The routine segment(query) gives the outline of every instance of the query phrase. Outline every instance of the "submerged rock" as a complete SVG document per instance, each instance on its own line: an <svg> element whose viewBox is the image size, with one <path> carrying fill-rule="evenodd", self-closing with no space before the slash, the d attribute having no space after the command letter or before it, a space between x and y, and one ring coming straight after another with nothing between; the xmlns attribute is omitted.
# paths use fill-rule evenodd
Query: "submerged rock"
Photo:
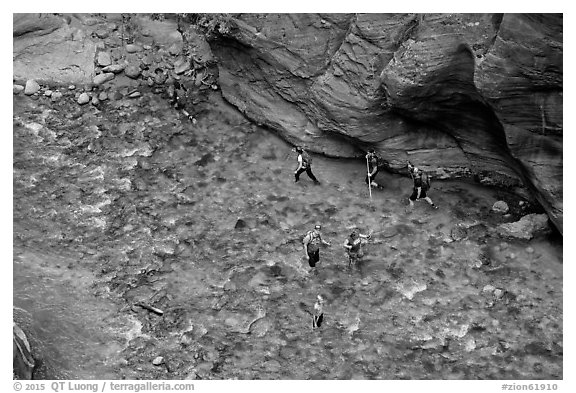
<svg viewBox="0 0 576 393"><path fill-rule="evenodd" d="M134 53L142 51L142 47L140 45L132 44L127 44L125 48L127 53Z"/></svg>
<svg viewBox="0 0 576 393"><path fill-rule="evenodd" d="M77 100L78 104L83 105L88 103L89 101L90 103L90 96L86 93L84 92L79 96Z"/></svg>
<svg viewBox="0 0 576 393"><path fill-rule="evenodd" d="M517 222L501 224L497 227L497 232L502 236L528 240L531 239L537 235L546 233L550 231L548 215L542 214L530 214L523 217Z"/></svg>
<svg viewBox="0 0 576 393"><path fill-rule="evenodd" d="M139 77L141 72L141 70L139 66L133 64L129 64L124 70L125 75L129 77L130 78L135 79Z"/></svg>
<svg viewBox="0 0 576 393"><path fill-rule="evenodd" d="M104 71L102 72L117 74L121 72L125 69L126 65L124 64L112 64L108 66L107 66L102 69Z"/></svg>
<svg viewBox="0 0 576 393"><path fill-rule="evenodd" d="M98 86L101 85L106 82L111 80L114 79L114 73L109 72L106 72L96 75L93 80L94 85Z"/></svg>
<svg viewBox="0 0 576 393"><path fill-rule="evenodd" d="M509 211L509 207L507 203L503 201L498 201L494 203L492 207L492 211L498 213L502 213L504 214L508 212Z"/></svg>
<svg viewBox="0 0 576 393"><path fill-rule="evenodd" d="M63 96L63 94L61 92L57 91L55 93L54 91L50 98L52 102L56 102L60 100Z"/></svg>
<svg viewBox="0 0 576 393"><path fill-rule="evenodd" d="M242 229L247 227L247 222L242 219L238 219L236 223L234 228L237 229Z"/></svg>
<svg viewBox="0 0 576 393"><path fill-rule="evenodd" d="M109 53L107 52L102 51L98 53L97 60L97 64L102 67L105 67L111 65L112 63L111 57Z"/></svg>

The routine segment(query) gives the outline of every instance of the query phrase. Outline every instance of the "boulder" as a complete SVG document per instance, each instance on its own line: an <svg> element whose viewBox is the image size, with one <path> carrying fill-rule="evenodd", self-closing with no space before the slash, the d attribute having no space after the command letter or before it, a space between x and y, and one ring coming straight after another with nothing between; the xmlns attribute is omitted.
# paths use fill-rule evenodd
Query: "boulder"
<svg viewBox="0 0 576 393"><path fill-rule="evenodd" d="M141 93L138 91L134 91L128 94L128 98L136 98L141 97Z"/></svg>
<svg viewBox="0 0 576 393"><path fill-rule="evenodd" d="M154 359L153 358L152 364L156 366L162 365L164 362L164 358L161 356L159 356Z"/></svg>
<svg viewBox="0 0 576 393"><path fill-rule="evenodd" d="M94 85L99 86L110 80L114 79L115 74L110 72L107 72L96 75L93 80Z"/></svg>
<svg viewBox="0 0 576 393"><path fill-rule="evenodd" d="M141 70L139 66L133 64L129 64L124 70L125 75L133 79L137 79L140 76Z"/></svg>
<svg viewBox="0 0 576 393"><path fill-rule="evenodd" d="M182 74L187 71L190 70L190 61L186 58L182 56L177 59L174 63L174 72L178 75Z"/></svg>
<svg viewBox="0 0 576 393"><path fill-rule="evenodd" d="M142 61L142 65L143 64L146 66L150 66L154 62L154 58L151 54L144 56L141 61Z"/></svg>
<svg viewBox="0 0 576 393"><path fill-rule="evenodd" d="M160 69L156 69L154 75L154 82L159 85L160 85L164 84L167 80L168 78L168 74L164 71Z"/></svg>
<svg viewBox="0 0 576 393"><path fill-rule="evenodd" d="M21 85L15 84L13 86L13 94L18 94L24 91L25 87Z"/></svg>
<svg viewBox="0 0 576 393"><path fill-rule="evenodd" d="M96 44L86 37L85 28L78 18L68 18L46 13L38 14L28 13L26 14L13 14L13 77L17 80L33 78L40 81L49 81L59 84L70 83L85 84L90 82L95 72L95 64Z"/></svg>
<svg viewBox="0 0 576 393"><path fill-rule="evenodd" d="M61 92L57 91L50 96L52 102L56 102L60 100L63 96L63 94Z"/></svg>
<svg viewBox="0 0 576 393"><path fill-rule="evenodd" d="M193 60L200 65L204 65L212 61L214 58L211 48L209 44L206 40L205 36L194 31L190 31L187 43L189 47L189 53L191 53Z"/></svg>
<svg viewBox="0 0 576 393"><path fill-rule="evenodd" d="M550 231L550 228L548 223L549 219L546 214L530 214L521 218L519 221L510 223L501 224L497 227L497 231L501 236L522 239L529 240L537 235L544 234Z"/></svg>
<svg viewBox="0 0 576 393"><path fill-rule="evenodd" d="M115 91L109 98L115 101L121 100L124 97L122 93L118 91Z"/></svg>
<svg viewBox="0 0 576 393"><path fill-rule="evenodd" d="M126 64L111 64L113 65L109 65L103 68L102 71L108 73L112 73L117 74L122 72L126 68Z"/></svg>
<svg viewBox="0 0 576 393"><path fill-rule="evenodd" d="M168 47L174 43L183 43L182 35L178 30L177 24L175 20L165 20L161 21L153 20L147 17L138 17L137 22L140 27L143 36L150 37L155 44L162 47Z"/></svg>
<svg viewBox="0 0 576 393"><path fill-rule="evenodd" d="M243 229L247 227L247 225L246 221L240 218L239 219L238 218L234 227L236 229Z"/></svg>
<svg viewBox="0 0 576 393"><path fill-rule="evenodd" d="M112 64L112 60L110 55L108 52L102 51L98 53L97 60L97 64L102 67L104 67L108 66Z"/></svg>
<svg viewBox="0 0 576 393"><path fill-rule="evenodd" d="M78 98L77 100L78 104L83 105L88 103L89 101L90 103L90 96L85 92L83 92Z"/></svg>
<svg viewBox="0 0 576 393"><path fill-rule="evenodd" d="M32 36L43 36L48 35L60 28L66 23L65 19L51 14L17 14L13 14L13 37L22 37L27 35Z"/></svg>
<svg viewBox="0 0 576 393"><path fill-rule="evenodd" d="M108 38L109 34L109 32L108 30L103 28L99 28L94 32L95 36L101 39L105 39Z"/></svg>
<svg viewBox="0 0 576 393"><path fill-rule="evenodd" d="M498 201L494 203L492 207L492 211L496 213L500 213L504 214L508 212L509 211L509 207L507 203L503 201Z"/></svg>
<svg viewBox="0 0 576 393"><path fill-rule="evenodd" d="M181 55L180 54L182 51L183 47L183 43L181 42L177 42L173 44L168 48L168 52L172 55L175 56Z"/></svg>
<svg viewBox="0 0 576 393"><path fill-rule="evenodd" d="M100 101L104 101L108 99L108 94L105 92L101 92L98 94L98 98Z"/></svg>
<svg viewBox="0 0 576 393"><path fill-rule="evenodd" d="M134 44L127 44L125 48L127 53L136 53L142 51L142 47L138 45Z"/></svg>
<svg viewBox="0 0 576 393"><path fill-rule="evenodd" d="M31 79L28 79L25 86L24 93L26 95L32 95L36 93L40 90L40 86L35 80Z"/></svg>

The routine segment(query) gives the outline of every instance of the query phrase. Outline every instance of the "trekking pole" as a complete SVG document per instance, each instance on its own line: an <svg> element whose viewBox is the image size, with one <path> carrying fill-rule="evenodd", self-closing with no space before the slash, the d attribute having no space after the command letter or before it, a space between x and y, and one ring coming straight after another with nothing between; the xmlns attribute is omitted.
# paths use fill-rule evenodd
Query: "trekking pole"
<svg viewBox="0 0 576 393"><path fill-rule="evenodd" d="M370 202L372 201L371 186L371 180L369 166L369 161L368 156L366 156L367 168L367 177L369 189Z"/></svg>

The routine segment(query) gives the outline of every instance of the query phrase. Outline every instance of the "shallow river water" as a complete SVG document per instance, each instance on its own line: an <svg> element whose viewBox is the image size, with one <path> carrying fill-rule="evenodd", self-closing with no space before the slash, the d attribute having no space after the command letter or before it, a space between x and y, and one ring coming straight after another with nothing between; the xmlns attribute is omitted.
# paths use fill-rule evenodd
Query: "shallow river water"
<svg viewBox="0 0 576 393"><path fill-rule="evenodd" d="M500 239L491 229L506 219L489 211L503 193L460 182L435 182L430 195L441 209L432 211L425 202L406 212L410 179L381 172L379 182L385 186L370 197L363 181L364 161L314 157L314 172L323 184L316 187L305 175L294 184L295 157L289 145L269 132L252 125L214 96L213 110L194 125L178 117L159 97L150 95L146 104L136 100L110 102L102 112L65 105L52 106L25 98L14 98L14 305L31 313L30 329L44 361L37 378L123 379L561 379L563 361L562 242L553 236L526 241ZM317 223L322 223L324 238L332 244L322 249L316 272L309 268L301 250L301 237ZM342 245L352 226L374 235L360 264L349 269ZM326 298L324 326L313 331L309 314L319 293ZM144 303L164 311L161 316L134 304ZM159 355L165 359L161 366L151 363Z"/></svg>

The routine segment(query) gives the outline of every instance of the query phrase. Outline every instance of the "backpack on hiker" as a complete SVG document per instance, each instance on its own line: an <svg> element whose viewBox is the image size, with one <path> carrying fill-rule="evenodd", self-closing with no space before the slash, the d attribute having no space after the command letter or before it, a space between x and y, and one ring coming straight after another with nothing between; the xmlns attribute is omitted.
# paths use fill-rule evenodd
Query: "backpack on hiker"
<svg viewBox="0 0 576 393"><path fill-rule="evenodd" d="M301 154L303 167L306 168L307 168L311 167L312 161L312 157L305 151L304 150Z"/></svg>
<svg viewBox="0 0 576 393"><path fill-rule="evenodd" d="M430 177L428 175L425 171L422 171L421 178L421 186L424 191L426 191L430 189L431 185Z"/></svg>
<svg viewBox="0 0 576 393"><path fill-rule="evenodd" d="M309 243L308 241L307 248L308 252L315 252L319 249L320 245L320 236L314 233L314 231L309 231L305 234L303 241L307 236L309 239Z"/></svg>

